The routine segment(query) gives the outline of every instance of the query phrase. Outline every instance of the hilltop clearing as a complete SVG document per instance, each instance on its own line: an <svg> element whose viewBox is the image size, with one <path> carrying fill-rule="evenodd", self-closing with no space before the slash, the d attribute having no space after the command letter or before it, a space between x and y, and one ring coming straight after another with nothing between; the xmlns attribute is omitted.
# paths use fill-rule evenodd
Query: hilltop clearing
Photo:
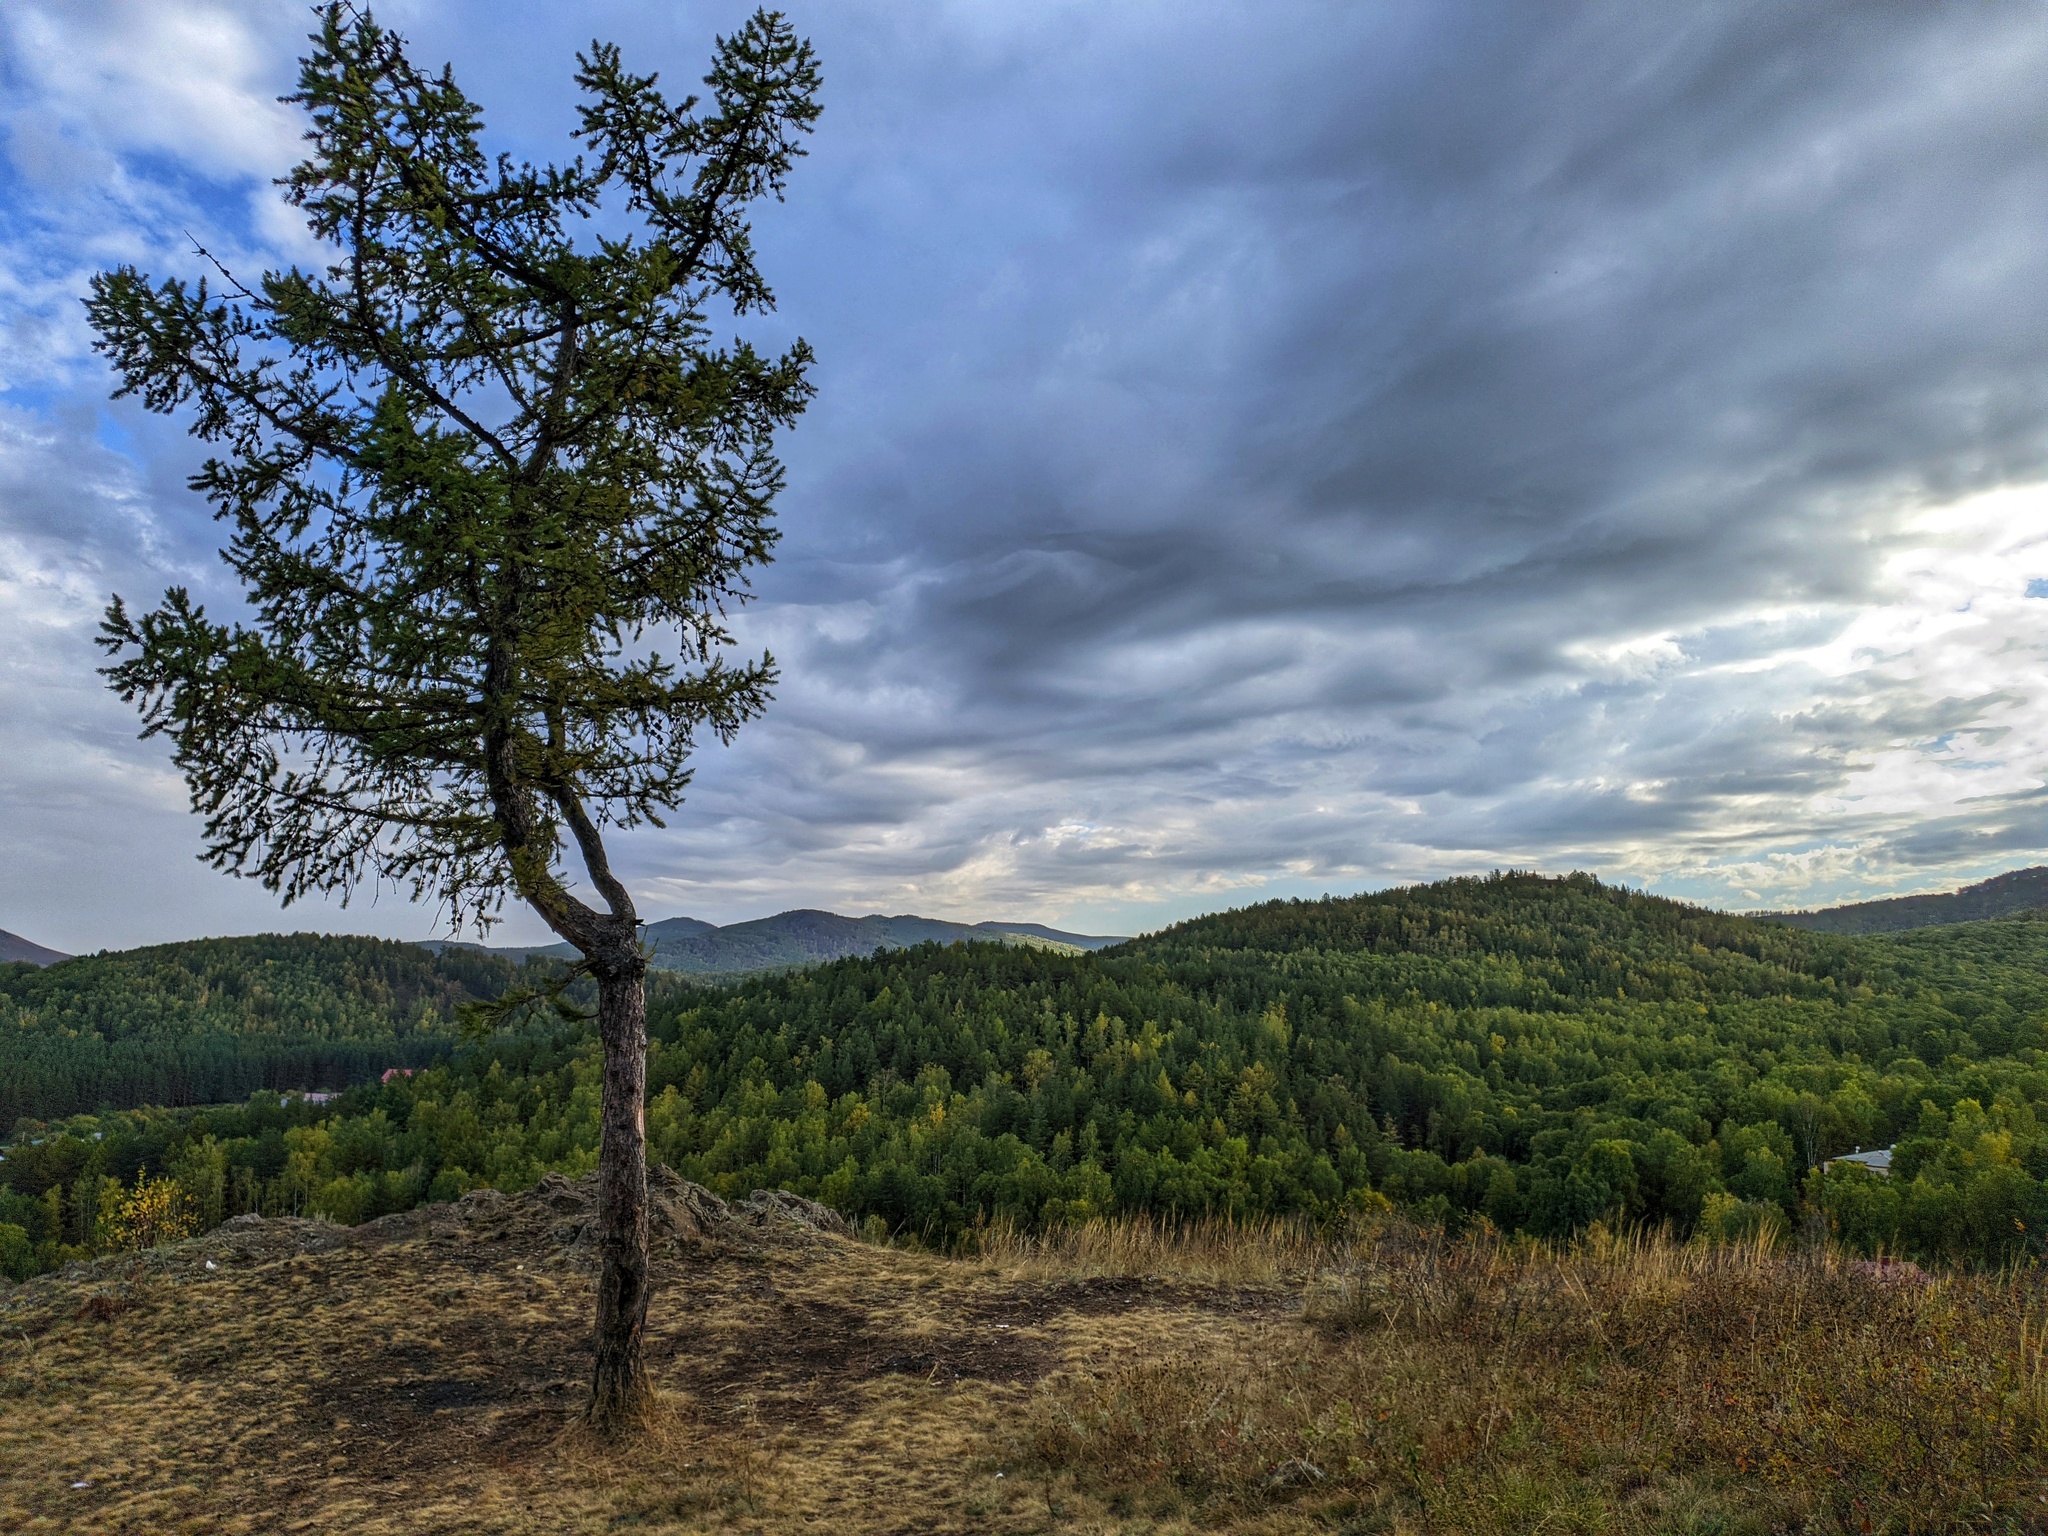
<svg viewBox="0 0 2048 1536"><path fill-rule="evenodd" d="M990 1233L976 1257L951 1259L836 1236L830 1215L786 1195L727 1204L663 1172L656 1180L657 1289L649 1355L667 1397L651 1432L615 1450L590 1443L569 1424L587 1366L589 1187L556 1178L517 1198L486 1192L349 1229L306 1220L242 1218L200 1240L42 1278L0 1300L0 1527L26 1532L762 1532L944 1532L1677 1531L2039 1529L2048 1402L2040 1345L2044 1298L2033 1270L1998 1280L1595 1237L1569 1251L1386 1227L1325 1244L1290 1226L1091 1226L1036 1241Z"/></svg>

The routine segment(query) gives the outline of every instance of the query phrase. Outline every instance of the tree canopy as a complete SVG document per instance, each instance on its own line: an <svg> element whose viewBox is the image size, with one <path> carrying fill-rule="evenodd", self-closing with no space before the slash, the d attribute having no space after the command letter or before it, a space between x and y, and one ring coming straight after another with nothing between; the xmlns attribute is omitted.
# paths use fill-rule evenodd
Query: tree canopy
<svg viewBox="0 0 2048 1536"><path fill-rule="evenodd" d="M649 1156L729 1196L779 1186L824 1200L876 1231L946 1245L995 1220L1035 1227L1140 1211L1179 1219L1284 1214L1337 1222L1390 1203L1428 1221L1564 1236L1598 1221L1710 1238L1825 1228L1853 1248L1990 1264L2040 1254L2048 1225L2048 922L2009 920L1872 938L1816 934L1688 907L1590 881L1504 875L1329 902L1273 903L1190 922L1115 950L1085 957L993 946L926 946L715 989L673 978L650 1002ZM546 1039L480 1043L411 1078L363 1086L270 1141L223 1112L94 1120L107 1143L73 1134L45 1164L3 1164L28 1253L62 1226L30 1209L56 1183L71 1202L95 1146L124 1180L212 1134L251 1202L357 1220L484 1183L515 1191L548 1171L590 1167L599 1051L587 1034L570 1027ZM1895 1145L1891 1179L1825 1164L1842 1152Z"/></svg>
<svg viewBox="0 0 2048 1536"><path fill-rule="evenodd" d="M0 965L0 1126L25 1116L45 1120L108 1108L194 1105L242 1098L255 1089L338 1088L393 1067L422 1067L458 1045L462 1009L498 997L517 981L519 969L501 957L454 949L438 955L414 945L368 938L299 934L201 940L70 959L57 966Z"/></svg>
<svg viewBox="0 0 2048 1536"><path fill-rule="evenodd" d="M739 316L773 305L748 238L747 205L778 194L817 111L814 59L781 18L761 12L719 47L707 103L669 101L602 43L578 58L584 159L541 168L484 152L481 114L448 73L422 74L393 34L338 4L328 6L292 98L311 118L310 153L284 187L334 257L327 268L153 281L128 266L95 277L89 313L126 393L158 411L189 410L195 434L217 448L193 481L233 532L225 556L249 595L251 621L215 621L180 587L139 619L117 598L105 626L113 683L171 743L206 823L209 857L292 898L386 877L475 920L516 890L558 925L577 919L555 864L567 838L602 860L596 829L656 818L681 798L697 732L727 736L762 707L775 672L770 657L731 663L725 613L776 540L769 513L784 476L772 441L810 399L802 341L776 356L713 340L713 303Z"/></svg>

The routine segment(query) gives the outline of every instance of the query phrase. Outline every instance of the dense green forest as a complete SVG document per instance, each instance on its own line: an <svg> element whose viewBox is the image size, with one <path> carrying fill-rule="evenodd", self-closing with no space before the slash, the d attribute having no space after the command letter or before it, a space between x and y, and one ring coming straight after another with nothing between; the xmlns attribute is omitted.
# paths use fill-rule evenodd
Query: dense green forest
<svg viewBox="0 0 2048 1536"><path fill-rule="evenodd" d="M1997 1262L2039 1253L2048 1221L2048 922L1997 921L1870 938L1828 935L1704 911L1595 882L1507 874L1341 900L1271 903L1192 922L1095 956L992 946L924 946L720 989L674 988L650 1001L651 1155L723 1193L780 1185L823 1199L878 1229L943 1243L996 1219L1037 1226L1133 1209L1180 1215L1300 1212L1324 1221L1394 1203L1430 1220L1563 1235L1593 1222L1668 1224L1704 1238L1824 1227L1845 1243L1934 1259ZM319 1110L259 1095L235 1109L136 1113L20 1127L1 1167L0 1262L23 1274L104 1241L94 1226L147 1169L176 1178L202 1222L236 1209L315 1212L350 1222L485 1183L516 1190L548 1170L594 1166L598 1075L595 1045L576 1027L469 1045L412 1078L361 1086ZM1897 1143L1893 1178L1821 1165L1839 1152Z"/></svg>
<svg viewBox="0 0 2048 1536"><path fill-rule="evenodd" d="M505 958L456 950L437 956L418 946L375 939L299 934L204 940L75 958L43 969L26 963L0 965L0 1125L108 1107L197 1104L243 1098L256 1089L341 1087L394 1066L422 1066L453 1047L457 1008L500 995L516 971Z"/></svg>

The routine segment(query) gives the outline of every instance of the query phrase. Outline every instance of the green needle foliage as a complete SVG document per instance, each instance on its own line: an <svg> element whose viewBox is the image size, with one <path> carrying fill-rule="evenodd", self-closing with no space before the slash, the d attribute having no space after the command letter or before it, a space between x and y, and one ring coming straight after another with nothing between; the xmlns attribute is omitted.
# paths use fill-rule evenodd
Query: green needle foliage
<svg viewBox="0 0 2048 1536"><path fill-rule="evenodd" d="M643 962L632 899L608 866L604 830L654 822L682 799L700 734L727 740L769 700L773 658L731 661L727 615L775 544L770 509L784 479L772 442L810 399L803 342L774 357L712 338L713 307L741 316L773 307L749 240L748 209L782 188L819 109L815 57L779 15L761 11L717 47L706 99L672 103L602 42L579 58L582 158L542 169L483 152L481 114L446 71L428 76L369 14L329 4L292 98L311 116L310 154L282 184L335 257L325 269L155 282L129 267L95 277L88 309L121 388L158 412L192 411L194 433L217 449L193 481L233 531L224 555L247 591L248 622L215 621L181 588L139 619L116 598L104 625L111 683L175 749L216 866L258 879L287 900L390 880L480 929L515 895L579 949L596 982L608 1061L606 1166L619 1175L600 1307L645 1308L628 1271L645 1268L637 1101L644 1062ZM563 859L572 840L602 908L575 895ZM625 1393L639 1392L636 1342L622 1339Z"/></svg>
<svg viewBox="0 0 2048 1536"><path fill-rule="evenodd" d="M139 621L117 599L106 621L113 683L177 749L219 866L256 875L287 898L352 888L369 871L476 918L514 891L549 910L563 826L651 819L680 799L696 730L727 736L764 706L771 662L726 665L724 611L774 544L769 507L783 479L771 439L809 399L803 343L777 358L712 343L705 307L719 297L741 313L770 306L741 215L748 201L778 190L815 113L815 65L781 20L762 14L720 49L712 113L670 107L606 45L581 59L582 130L596 161L539 169L484 155L479 112L448 76L422 77L390 33L330 6L294 99L311 112L313 153L284 184L338 258L323 273L267 272L257 284L153 282L130 267L97 276L89 309L122 388L159 412L194 406L196 435L222 449L193 480L234 530L226 556L250 595L253 625L215 623L179 588ZM611 193L645 225L611 238L588 229ZM664 630L675 650L641 643Z"/></svg>

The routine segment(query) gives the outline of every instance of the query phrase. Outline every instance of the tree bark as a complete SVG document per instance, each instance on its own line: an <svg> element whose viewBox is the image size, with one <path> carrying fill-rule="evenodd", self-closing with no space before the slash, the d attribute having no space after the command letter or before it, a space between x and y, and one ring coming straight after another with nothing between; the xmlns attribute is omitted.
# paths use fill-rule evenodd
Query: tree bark
<svg viewBox="0 0 2048 1536"><path fill-rule="evenodd" d="M641 1422L653 1398L642 1355L650 1291L648 1269L649 1218L645 1140L645 961L634 944L630 954L608 955L594 966L599 990L598 1018L603 1060L597 1226L602 1268L599 1285L591 1398L585 1420L594 1428L610 1434Z"/></svg>

